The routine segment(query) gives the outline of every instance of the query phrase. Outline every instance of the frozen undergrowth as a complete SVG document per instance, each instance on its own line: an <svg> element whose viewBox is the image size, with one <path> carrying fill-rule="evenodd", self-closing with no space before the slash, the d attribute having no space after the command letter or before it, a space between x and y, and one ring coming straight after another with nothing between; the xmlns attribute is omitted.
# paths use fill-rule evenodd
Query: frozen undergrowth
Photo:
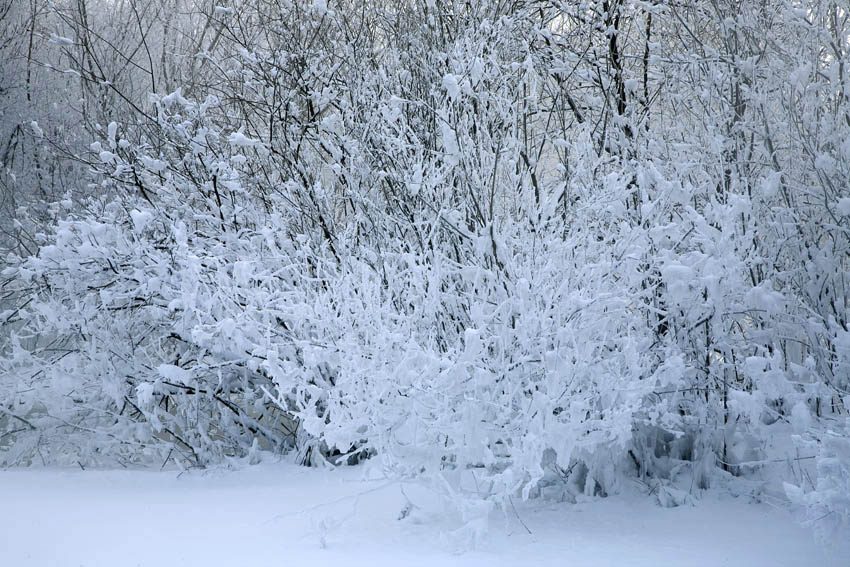
<svg viewBox="0 0 850 567"><path fill-rule="evenodd" d="M850 410L850 143L850 17L835 0L716 0L676 4L639 1L396 2L322 1L309 8L287 0L245 0L216 8L189 0L154 0L142 11L137 0L60 2L0 0L0 64L17 80L19 105L0 108L0 149L0 465L160 466L206 467L266 450L295 455L302 464L381 462L396 480L416 477L440 487L469 518L513 509L513 500L559 492L568 500L617 494L638 482L663 506L687 503L703 490L731 483L756 498L785 498L781 481L815 526L850 522L847 415ZM44 89L35 61L48 61L74 80ZM75 119L59 115L63 97L81 112Z"/></svg>

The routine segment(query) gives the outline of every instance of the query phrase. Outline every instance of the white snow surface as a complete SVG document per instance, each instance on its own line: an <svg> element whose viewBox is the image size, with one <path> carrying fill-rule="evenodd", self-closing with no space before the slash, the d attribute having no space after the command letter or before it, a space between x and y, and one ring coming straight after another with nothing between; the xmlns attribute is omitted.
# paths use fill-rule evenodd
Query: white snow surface
<svg viewBox="0 0 850 567"><path fill-rule="evenodd" d="M156 566L325 565L490 566L553 565L586 566L836 566L848 564L848 546L819 547L810 531L798 525L787 511L730 497L706 496L697 505L663 509L638 492L569 505L542 501L515 502L516 510L492 513L486 534L471 546L470 532L441 497L421 484L384 480L374 466L319 471L282 463L266 463L241 469L198 472L44 470L0 470L0 566L39 566Z"/></svg>

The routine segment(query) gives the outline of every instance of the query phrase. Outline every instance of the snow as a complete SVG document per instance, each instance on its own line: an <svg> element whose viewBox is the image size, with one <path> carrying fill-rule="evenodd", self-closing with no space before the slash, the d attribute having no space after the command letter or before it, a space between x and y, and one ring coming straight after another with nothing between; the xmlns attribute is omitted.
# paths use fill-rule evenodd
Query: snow
<svg viewBox="0 0 850 567"><path fill-rule="evenodd" d="M73 46L75 42L71 39L66 37L60 36L52 32L51 34L49 42L58 45L67 47L68 46Z"/></svg>
<svg viewBox="0 0 850 567"><path fill-rule="evenodd" d="M38 138L43 138L44 134L43 130L40 127L37 121L31 121L30 124L31 129L34 135Z"/></svg>
<svg viewBox="0 0 850 567"><path fill-rule="evenodd" d="M228 141L231 145L239 147L254 147L262 144L262 142L258 140L250 138L244 135L241 129L239 131L231 133L228 137Z"/></svg>
<svg viewBox="0 0 850 567"><path fill-rule="evenodd" d="M471 529L462 525L459 514L423 485L383 480L376 466L323 470L269 462L235 471L92 471L49 469L0 471L0 498L4 512L0 517L0 564L19 567L58 565L93 567L118 565L149 566L313 565L510 566L524 565L621 566L687 565L692 566L846 566L847 546L826 551L784 510L729 497L707 496L696 505L667 509L656 506L651 498L637 492L570 505L539 501L515 502L515 510L491 513L489 528L473 548L470 544Z"/></svg>
<svg viewBox="0 0 850 567"><path fill-rule="evenodd" d="M323 16L327 13L328 9L327 8L327 4L326 0L313 0L313 8L319 16Z"/></svg>
<svg viewBox="0 0 850 567"><path fill-rule="evenodd" d="M441 121L440 126L442 137L442 141L447 163L452 165L456 165L459 163L460 155L460 150L456 134L450 123L446 121Z"/></svg>
<svg viewBox="0 0 850 567"><path fill-rule="evenodd" d="M108 125L107 129L107 133L108 139L112 148L116 147L117 123L112 120Z"/></svg>
<svg viewBox="0 0 850 567"><path fill-rule="evenodd" d="M158 373L164 378L173 382L185 384L190 384L192 374L191 372L174 365L168 364L162 364L158 366Z"/></svg>
<svg viewBox="0 0 850 567"><path fill-rule="evenodd" d="M442 80L442 87L446 90L448 98L452 100L456 100L459 96L460 90L457 76L450 74L446 74Z"/></svg>
<svg viewBox="0 0 850 567"><path fill-rule="evenodd" d="M153 217L151 213L147 211L141 211L134 209L130 211L131 219L133 223L135 232L140 232L144 230Z"/></svg>

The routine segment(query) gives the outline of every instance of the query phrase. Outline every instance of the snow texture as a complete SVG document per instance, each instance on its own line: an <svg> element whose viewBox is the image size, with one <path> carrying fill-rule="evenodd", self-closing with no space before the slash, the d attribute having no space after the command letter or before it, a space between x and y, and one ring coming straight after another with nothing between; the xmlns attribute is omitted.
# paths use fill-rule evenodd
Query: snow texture
<svg viewBox="0 0 850 567"><path fill-rule="evenodd" d="M420 484L385 480L378 470L362 467L332 470L314 470L283 464L266 463L236 471L185 472L93 471L47 469L0 472L0 497L4 512L0 521L0 565L27 567L62 565L89 567L137 566L210 567L239 565L456 566L520 566L557 565L609 567L674 565L703 566L841 567L850 551L845 541L824 552L787 512L764 505L747 504L741 499L716 499L672 509L659 508L646 495L632 494L573 505L540 502L516 504L508 513L491 515L489 531L472 540L476 530L435 494Z"/></svg>

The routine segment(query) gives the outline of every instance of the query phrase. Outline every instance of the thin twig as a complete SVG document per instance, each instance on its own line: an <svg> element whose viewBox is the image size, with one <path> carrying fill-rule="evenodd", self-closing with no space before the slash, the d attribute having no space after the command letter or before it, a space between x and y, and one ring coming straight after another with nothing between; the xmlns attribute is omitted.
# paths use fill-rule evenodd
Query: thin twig
<svg viewBox="0 0 850 567"><path fill-rule="evenodd" d="M516 516L521 525L522 525L529 535L532 535L532 532L525 523L520 516L517 511L512 499L513 498L509 496L509 501Z"/></svg>

